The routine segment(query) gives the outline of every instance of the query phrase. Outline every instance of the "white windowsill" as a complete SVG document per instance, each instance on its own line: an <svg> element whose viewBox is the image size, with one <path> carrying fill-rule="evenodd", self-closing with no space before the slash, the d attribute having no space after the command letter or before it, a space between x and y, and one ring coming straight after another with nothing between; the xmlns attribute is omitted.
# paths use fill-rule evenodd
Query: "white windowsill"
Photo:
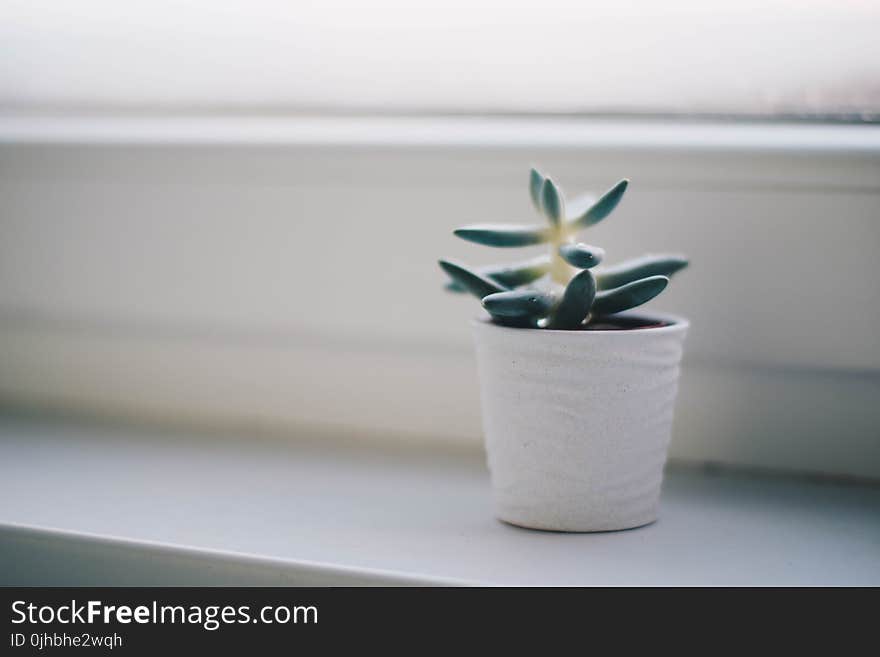
<svg viewBox="0 0 880 657"><path fill-rule="evenodd" d="M880 488L717 473L673 467L667 477L659 523L627 532L580 535L527 531L505 525L492 518L487 475L478 451L429 452L316 439L293 441L244 435L216 437L8 418L0 420L0 572L3 584L217 584L356 585L360 584L617 585L880 585Z"/></svg>

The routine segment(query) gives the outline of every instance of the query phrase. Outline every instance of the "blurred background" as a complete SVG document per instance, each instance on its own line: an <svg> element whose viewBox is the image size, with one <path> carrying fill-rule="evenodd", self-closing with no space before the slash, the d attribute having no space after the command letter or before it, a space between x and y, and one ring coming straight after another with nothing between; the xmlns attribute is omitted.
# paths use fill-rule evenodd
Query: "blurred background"
<svg viewBox="0 0 880 657"><path fill-rule="evenodd" d="M606 247L609 263L650 251L686 252L694 263L652 307L687 315L692 322L672 451L677 460L880 478L880 286L877 273L880 227L880 4L866 0L603 2L394 2L0 1L0 402L8 412L49 413L293 435L312 431L477 447L481 435L475 370L466 321L480 310L471 299L444 294L436 258L448 256L476 264L523 258L455 241L451 229L470 222L532 220L525 182L531 164L549 172L571 193L603 190L624 176L633 182L619 210L584 239Z"/></svg>
<svg viewBox="0 0 880 657"><path fill-rule="evenodd" d="M520 0L424 0L415 2L371 0L212 2L205 0L158 0L151 2L4 0L1 32L4 54L0 75L0 99L6 107L119 110L316 112L541 113L635 114L668 113L872 120L880 112L877 31L880 8L872 0L672 0L665 2L607 0L528 2Z"/></svg>

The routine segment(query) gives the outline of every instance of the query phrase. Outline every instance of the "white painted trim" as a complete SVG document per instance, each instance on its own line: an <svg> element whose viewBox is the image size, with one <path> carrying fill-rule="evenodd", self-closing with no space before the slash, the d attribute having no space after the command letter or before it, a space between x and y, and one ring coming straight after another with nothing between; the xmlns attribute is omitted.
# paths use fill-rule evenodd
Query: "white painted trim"
<svg viewBox="0 0 880 657"><path fill-rule="evenodd" d="M65 116L0 113L0 143L133 144L340 146L405 147L541 148L676 151L760 153L811 153L876 156L880 151L880 128L867 124L832 124L600 119L521 117L427 117L387 116L359 117L337 116L177 116L99 115Z"/></svg>
<svg viewBox="0 0 880 657"><path fill-rule="evenodd" d="M6 564L15 564L15 572L4 572L4 580L30 585L88 585L197 586L379 586L383 587L472 586L476 583L452 578L444 578L297 559L284 559L196 546L183 546L155 541L12 523L0 523L0 550ZM104 571L99 580L91 579L96 569Z"/></svg>

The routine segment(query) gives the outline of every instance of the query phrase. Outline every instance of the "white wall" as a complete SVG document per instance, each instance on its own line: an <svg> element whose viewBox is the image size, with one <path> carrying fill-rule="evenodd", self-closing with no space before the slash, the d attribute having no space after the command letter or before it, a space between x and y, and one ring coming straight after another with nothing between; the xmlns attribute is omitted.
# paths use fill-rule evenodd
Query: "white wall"
<svg viewBox="0 0 880 657"><path fill-rule="evenodd" d="M285 427L318 424L410 439L435 438L476 443L480 433L474 369L466 320L478 311L475 300L443 294L436 257L453 256L476 264L524 256L461 243L450 235L455 226L478 221L533 220L525 186L528 164L538 163L569 189L603 189L625 175L634 181L617 213L583 238L606 248L610 262L649 251L684 251L694 263L653 306L687 315L692 323L672 451L677 458L880 477L880 291L876 271L880 232L880 132L870 127L683 126L441 120L412 121L298 120L215 124L203 133L176 122L26 123L0 123L0 399L8 403L187 421Z"/></svg>

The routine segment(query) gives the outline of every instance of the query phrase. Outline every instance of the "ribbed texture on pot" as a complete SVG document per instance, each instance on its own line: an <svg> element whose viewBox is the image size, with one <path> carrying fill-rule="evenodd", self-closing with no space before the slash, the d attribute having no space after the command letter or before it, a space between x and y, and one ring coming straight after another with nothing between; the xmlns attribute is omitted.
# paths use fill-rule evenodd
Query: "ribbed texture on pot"
<svg viewBox="0 0 880 657"><path fill-rule="evenodd" d="M506 522L533 528L566 531L596 531L622 529L646 524L656 519L659 495L671 430L684 337L688 326L685 320L669 316L651 315L672 325L661 328L614 331L565 331L506 328L479 319L473 322L481 389L484 431L497 513Z"/></svg>

